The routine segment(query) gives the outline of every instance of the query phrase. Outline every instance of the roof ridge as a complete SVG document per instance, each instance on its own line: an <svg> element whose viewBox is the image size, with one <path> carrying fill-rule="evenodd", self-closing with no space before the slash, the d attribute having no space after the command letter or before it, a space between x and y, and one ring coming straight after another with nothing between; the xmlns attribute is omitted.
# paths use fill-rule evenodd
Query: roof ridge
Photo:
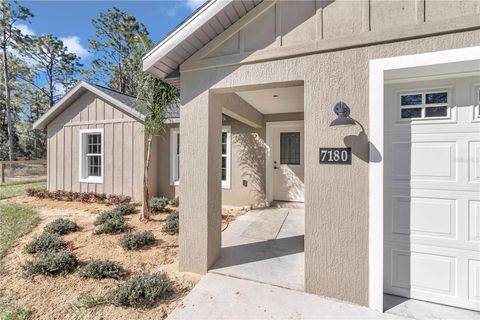
<svg viewBox="0 0 480 320"><path fill-rule="evenodd" d="M111 88L94 83L92 83L86 82L94 86L104 89L120 94L131 98L138 99L137 97L132 95L121 92L122 91L115 90Z"/></svg>

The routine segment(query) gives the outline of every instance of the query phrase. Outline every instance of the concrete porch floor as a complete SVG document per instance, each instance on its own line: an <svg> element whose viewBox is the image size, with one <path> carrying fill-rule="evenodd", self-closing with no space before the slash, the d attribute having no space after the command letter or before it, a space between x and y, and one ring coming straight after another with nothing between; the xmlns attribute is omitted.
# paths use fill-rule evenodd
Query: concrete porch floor
<svg viewBox="0 0 480 320"><path fill-rule="evenodd" d="M304 291L304 214L303 203L292 208L272 208L253 210L241 217L222 233L222 244L221 257L211 269L210 272L242 279L246 279L290 289Z"/></svg>

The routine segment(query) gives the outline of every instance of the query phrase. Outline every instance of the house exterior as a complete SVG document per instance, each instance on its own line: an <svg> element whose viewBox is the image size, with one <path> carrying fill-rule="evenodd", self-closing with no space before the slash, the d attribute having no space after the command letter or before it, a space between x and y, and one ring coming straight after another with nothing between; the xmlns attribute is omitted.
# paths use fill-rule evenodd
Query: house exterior
<svg viewBox="0 0 480 320"><path fill-rule="evenodd" d="M433 0L387 1L368 0L304 1L208 1L144 57L144 70L179 87L181 92L179 165L180 203L180 270L205 273L219 257L221 246L221 206L226 197L222 189L222 113L259 132L265 147L264 190L267 204L276 200L305 201L305 291L383 310L383 294L387 293L480 311L480 72L480 5L478 1L439 1ZM253 150L231 167L252 162Z"/></svg>
<svg viewBox="0 0 480 320"><path fill-rule="evenodd" d="M47 187L50 191L61 190L79 192L93 192L131 196L136 201L142 201L145 148L145 136L143 126L145 116L136 98L96 85L85 82L81 82L70 91L53 107L34 124L34 128L47 128L48 150L47 163L48 161ZM241 206L264 206L266 201L264 189L265 145L265 131L261 128L253 128L224 115L221 137L223 146L221 158L222 162L222 196L226 205ZM179 196L179 108L175 107L168 111L166 127L154 138L149 175L149 191L152 196L174 198ZM287 115L292 119L301 119L302 114ZM253 159L249 156L253 150L257 156Z"/></svg>

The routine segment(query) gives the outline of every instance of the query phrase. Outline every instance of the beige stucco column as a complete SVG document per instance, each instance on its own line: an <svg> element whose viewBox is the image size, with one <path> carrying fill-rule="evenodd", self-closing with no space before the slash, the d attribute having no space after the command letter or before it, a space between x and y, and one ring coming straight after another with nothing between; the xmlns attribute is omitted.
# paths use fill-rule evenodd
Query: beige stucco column
<svg viewBox="0 0 480 320"><path fill-rule="evenodd" d="M180 209L179 270L204 274L219 256L221 245L221 140L222 117L221 107L213 102L214 95L204 92L199 94L189 96L181 95L181 101L182 105L180 115L181 120L180 133Z"/></svg>

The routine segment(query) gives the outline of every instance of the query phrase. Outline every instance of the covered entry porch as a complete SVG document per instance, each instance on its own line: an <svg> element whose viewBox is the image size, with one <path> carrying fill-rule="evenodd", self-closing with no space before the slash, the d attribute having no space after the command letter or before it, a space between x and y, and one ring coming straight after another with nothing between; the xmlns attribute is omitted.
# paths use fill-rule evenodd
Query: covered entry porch
<svg viewBox="0 0 480 320"><path fill-rule="evenodd" d="M304 152L303 101L304 92L303 81L285 82L209 90L208 94L194 97L195 105L188 103L181 110L181 121L180 134L182 141L180 153L189 157L180 157L180 183L182 190L180 233L180 270L204 273L213 268L218 272L246 273L259 280L268 277L267 273L254 274L263 268L269 269L268 264L274 260L278 263L288 265L289 261L286 256L299 254L292 270L296 273L295 284L277 284L302 290L304 286L303 236L304 232ZM251 182L257 185L250 192L258 193L255 197L263 196L263 209L252 211L235 224L224 235L223 242L221 233L222 177L222 143L221 138L223 114L245 125L255 129L258 137L254 143L234 135L232 139L231 188L228 192L228 197L235 197L235 186L250 187ZM295 203L299 208L288 208L266 209L276 200ZM189 97L181 98L189 102ZM246 268L238 268L239 264Z"/></svg>

